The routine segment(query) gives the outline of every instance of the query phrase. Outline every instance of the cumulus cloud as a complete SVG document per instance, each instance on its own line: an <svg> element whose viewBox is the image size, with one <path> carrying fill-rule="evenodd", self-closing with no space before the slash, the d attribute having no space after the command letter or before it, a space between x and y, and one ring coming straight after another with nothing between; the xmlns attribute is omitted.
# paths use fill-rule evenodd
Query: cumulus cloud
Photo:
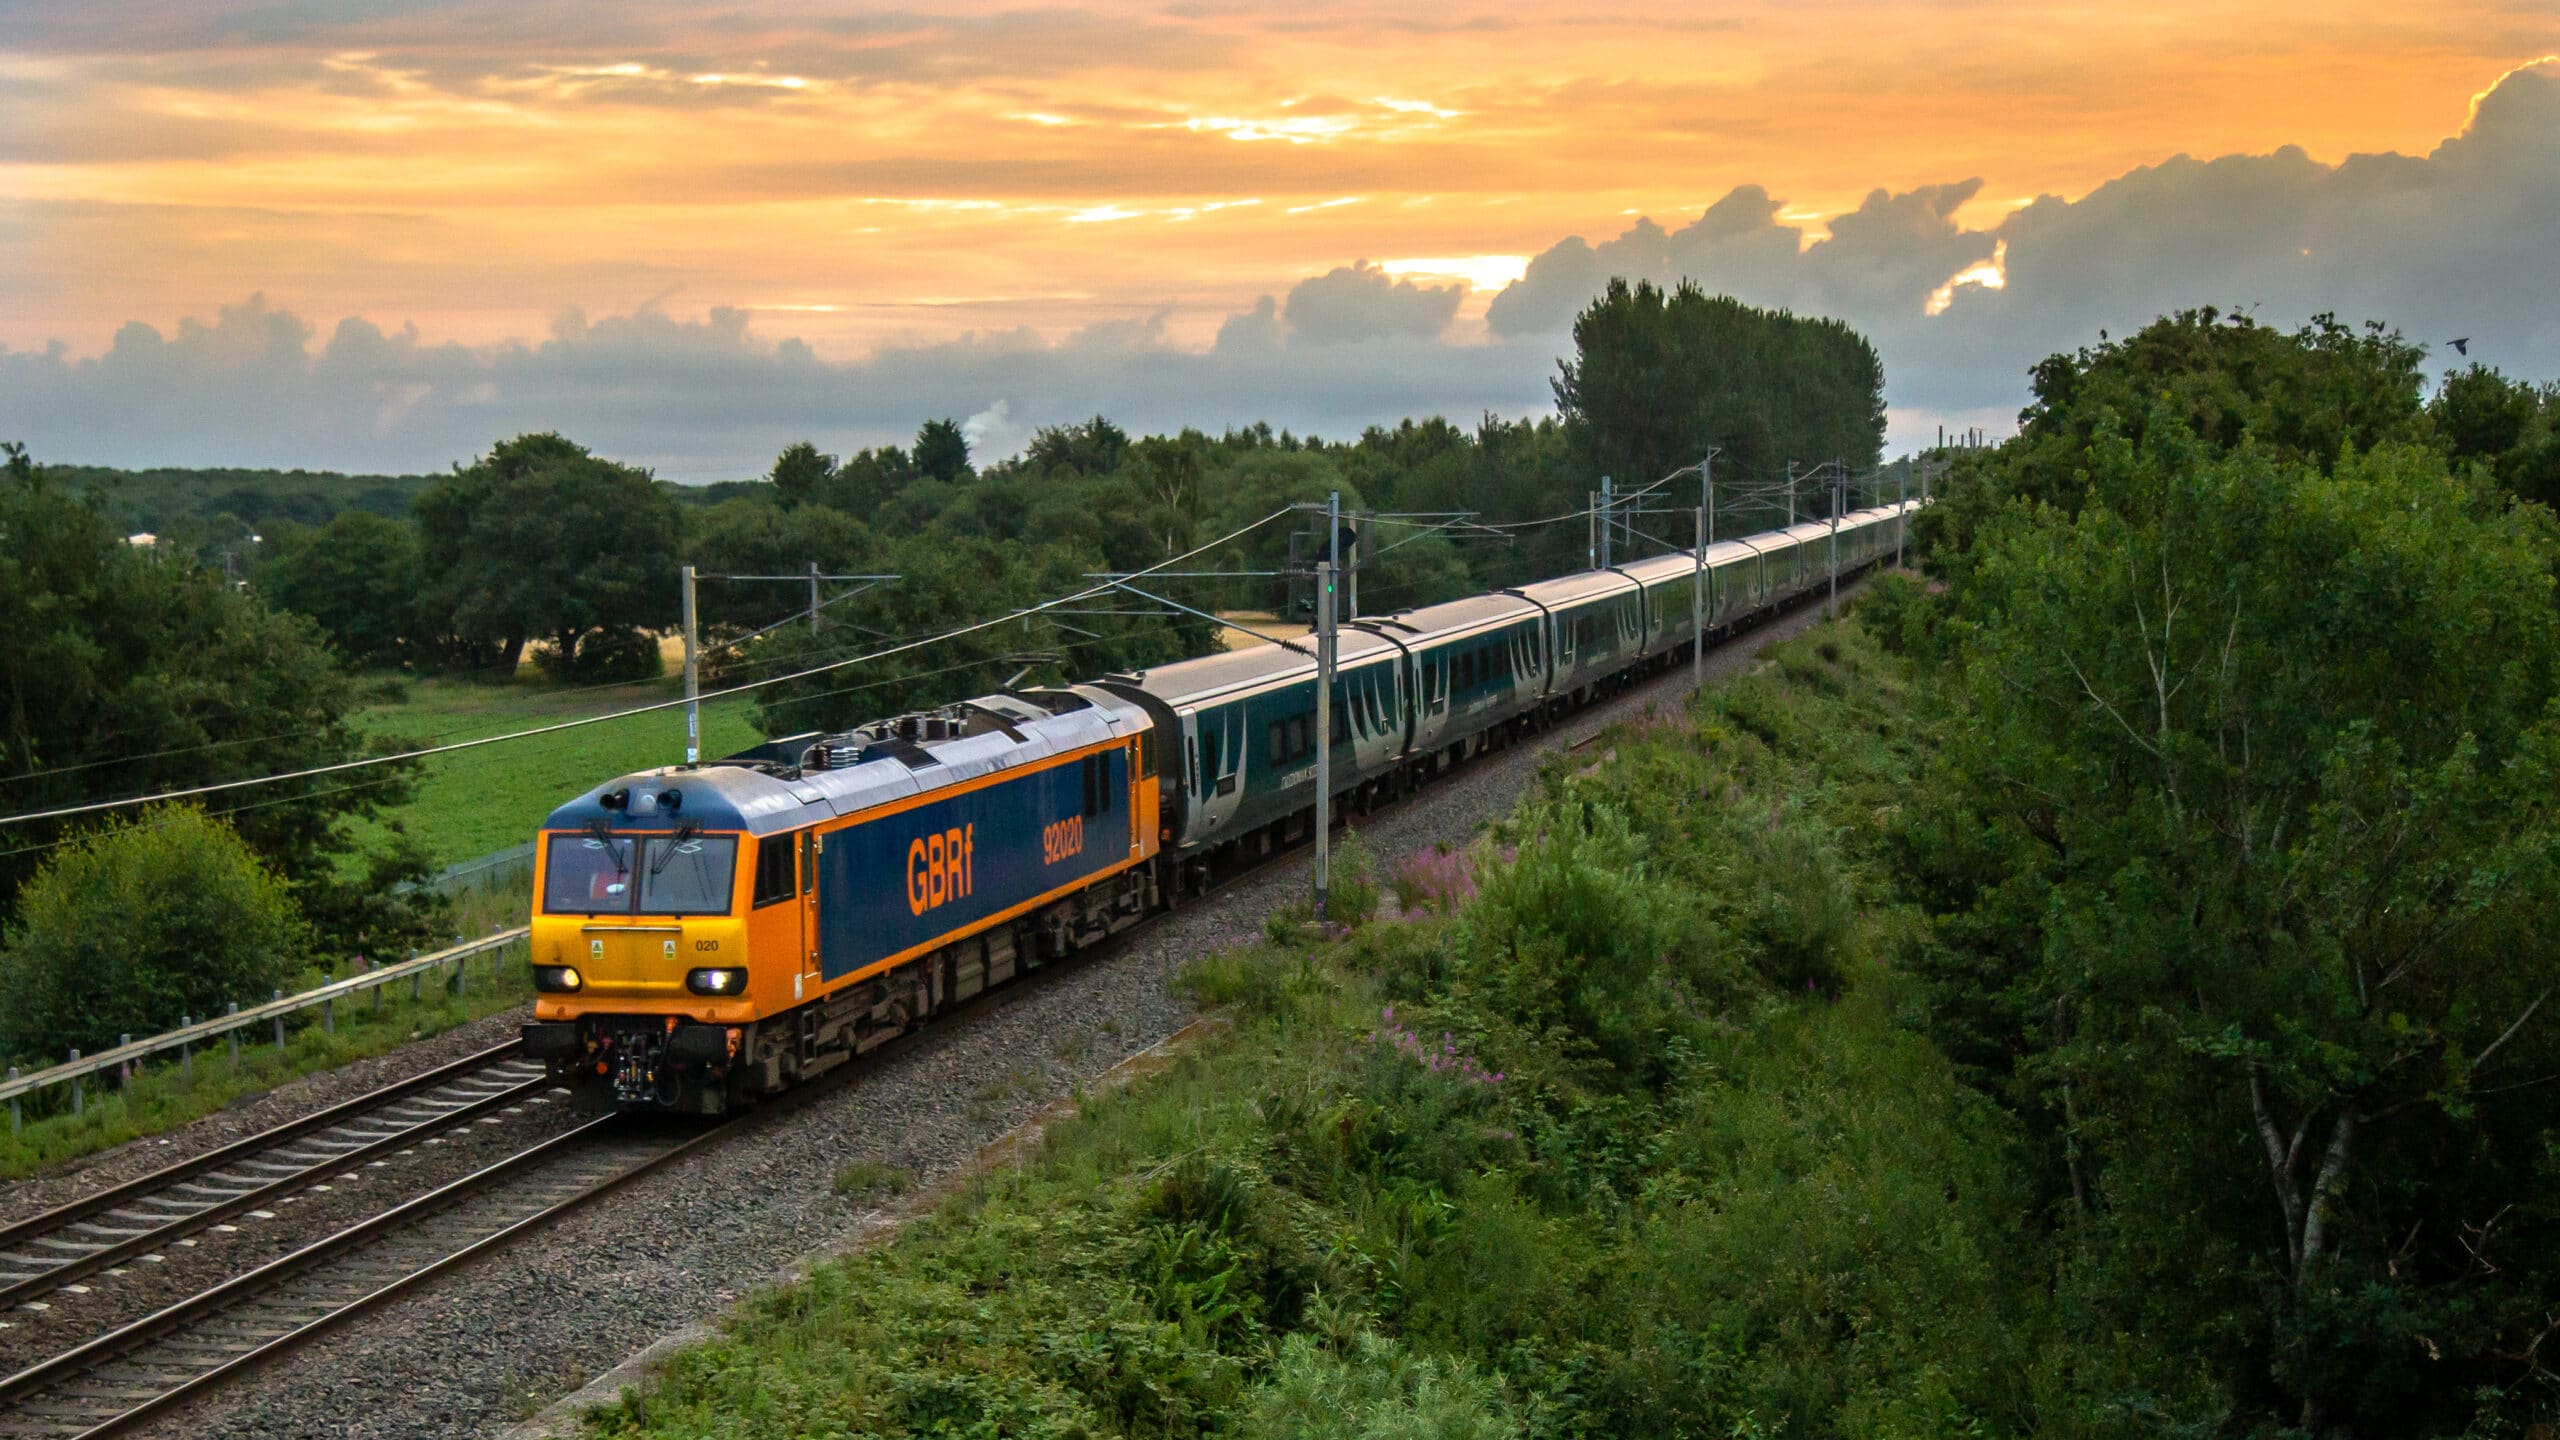
<svg viewBox="0 0 2560 1440"><path fill-rule="evenodd" d="M1258 421L1336 436L1407 415L1542 411L1573 314L1613 276L1677 282L1851 322L1884 354L1897 443L1925 438L1936 423L2006 425L2035 360L2185 306L2213 302L2288 324L2322 311L2389 320L2422 344L2471 336L2471 355L2527 377L2560 377L2560 251L2548 239L2560 211L2560 60L2514 70L2479 99L2463 131L2422 156L2360 154L2329 165L2297 149L2206 159L2181 156L2127 173L2076 200L2045 196L1978 230L1955 219L1982 186L1977 179L1874 192L1812 242L1764 188L1743 185L1676 229L1641 219L1613 238L1559 240L1491 302L1482 332L1456 322L1464 291L1398 280L1368 261L1337 268L1225 317L1207 350L1186 346L1168 309L1050 339L1025 329L990 330L841 361L755 330L741 308L686 319L655 305L597 319L567 310L539 340L471 349L348 318L329 331L256 298L163 331L129 324L100 355L0 348L0 436L26 439L40 456L124 464L255 464L433 469L522 430L554 428L682 479L758 473L785 442L808 437L836 451L908 437L922 417L967 412L982 459L1004 452L1037 427L1104 413L1137 430Z"/></svg>
<svg viewBox="0 0 2560 1440"><path fill-rule="evenodd" d="M2023 401L2025 369L2043 355L2094 342L2101 327L2121 334L2166 311L2210 302L2290 325L2323 311L2393 322L2421 344L2470 335L2474 354L2522 375L2560 376L2560 313L2538 300L2560 288L2560 252L2542 241L2560 215L2560 60L2517 68L2479 99L2464 131L2423 157L2361 153L2331 166L2296 148L2203 160L2181 156L2127 173L2075 201L2045 195L1984 230L1962 229L1952 217L1981 187L1976 179L1894 193L1879 189L1811 245L1760 186L1740 186L1687 226L1668 232L1646 219L1598 246L1572 237L1533 258L1523 279L1494 299L1487 320L1495 333L1516 342L1564 335L1577 308L1612 275L1671 284L1683 279L1752 302L1841 317L1870 335L1885 358L1899 438L1918 439L1930 420L2001 421Z"/></svg>
<svg viewBox="0 0 2560 1440"><path fill-rule="evenodd" d="M1430 287L1391 277L1380 267L1364 260L1300 282L1290 290L1284 312L1290 343L1321 346L1391 338L1432 340L1446 331L1464 297L1463 286Z"/></svg>
<svg viewBox="0 0 2560 1440"><path fill-rule="evenodd" d="M1345 436L1382 417L1533 410L1546 400L1547 353L1504 346L1451 346L1411 334L1331 347L1319 365L1287 346L1189 351L1165 337L1162 316L1090 327L1054 343L1024 329L977 332L946 342L895 346L855 361L825 361L799 340L759 338L742 311L720 308L694 320L653 308L596 318L565 311L542 341L471 349L348 319L322 343L308 321L255 297L168 333L129 324L102 355L78 359L60 347L0 353L0 434L25 440L40 458L136 465L230 464L414 471L471 458L505 435L550 428L676 479L704 480L760 474L783 445L805 437L834 452L910 438L921 419L968 410L972 447L983 462L1016 451L1035 427L1105 414L1134 429L1218 428L1266 419L1306 432Z"/></svg>

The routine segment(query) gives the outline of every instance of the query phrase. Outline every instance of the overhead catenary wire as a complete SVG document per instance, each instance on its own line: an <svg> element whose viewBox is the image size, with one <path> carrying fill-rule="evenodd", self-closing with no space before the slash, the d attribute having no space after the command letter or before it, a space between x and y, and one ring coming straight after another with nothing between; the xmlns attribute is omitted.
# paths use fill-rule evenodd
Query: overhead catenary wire
<svg viewBox="0 0 2560 1440"><path fill-rule="evenodd" d="M594 716L581 717L529 729L275 774L0 816L0 828L125 809L270 784L278 784L421 759L684 707L694 701L678 698ZM715 700L886 658L1028 618L1052 608L1094 598L1115 589L1115 583L1103 583L922 638L780 675L733 685L696 697L701 701ZM1224 545L1294 512L1284 508L1191 550L1135 572L1129 578L1148 575Z"/></svg>

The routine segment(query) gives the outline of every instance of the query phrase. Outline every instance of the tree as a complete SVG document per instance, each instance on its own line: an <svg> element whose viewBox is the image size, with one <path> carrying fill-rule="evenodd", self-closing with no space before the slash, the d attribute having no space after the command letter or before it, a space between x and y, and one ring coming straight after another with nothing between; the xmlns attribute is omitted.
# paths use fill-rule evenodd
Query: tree
<svg viewBox="0 0 2560 1440"><path fill-rule="evenodd" d="M148 1034L174 1027L183 1016L207 1017L233 1002L256 1002L302 967L312 941L287 887L228 826L191 807L155 808L128 822L118 820L58 848L21 894L17 916L0 947L0 980L11 1000L0 1012L0 1044L11 1056L39 1062L59 1061L71 1045L93 1052L114 1044L121 1033Z"/></svg>
<svg viewBox="0 0 2560 1440"><path fill-rule="evenodd" d="M417 633L416 602L421 580L416 533L409 524L363 510L344 511L317 530L292 525L268 539L268 557L257 573L257 586L276 606L314 619L343 659L356 666L396 666L412 656Z"/></svg>
<svg viewBox="0 0 2560 1440"><path fill-rule="evenodd" d="M1044 427L1036 431L1024 457L1031 466L1051 472L1070 471L1086 476L1106 475L1118 467L1131 442L1126 432L1105 417L1098 414L1088 421L1062 426Z"/></svg>
<svg viewBox="0 0 2560 1440"><path fill-rule="evenodd" d="M818 452L811 442L799 441L785 448L778 456L770 473L774 499L786 510L812 503L824 494L838 471L836 457Z"/></svg>
<svg viewBox="0 0 2560 1440"><path fill-rule="evenodd" d="M2448 375L2428 408L2438 441L2456 461L2483 465L2502 488L2522 498L2560 510L2560 388L2511 380L2492 368L2476 365Z"/></svg>
<svg viewBox="0 0 2560 1440"><path fill-rule="evenodd" d="M684 554L704 575L785 575L803 572L813 560L826 572L860 572L869 568L870 532L859 520L824 505L806 505L787 511L753 500L731 500L702 513L685 541ZM706 636L734 636L758 629L807 604L806 590L774 582L733 583L709 580L698 586L698 620Z"/></svg>
<svg viewBox="0 0 2560 1440"><path fill-rule="evenodd" d="M15 446L0 475L0 706L0 801L11 811L29 811L328 765L366 754L366 739L348 722L357 698L308 619L280 612L188 558L129 547L96 509L58 487ZM391 765L352 776L326 776L262 785L237 797L236 830L318 914L347 915L345 859L359 849L348 826L406 801L414 771ZM59 823L13 826L0 865L0 903L17 892L51 843L69 833ZM330 929L321 941L334 950L355 948L369 931ZM394 878L412 878L419 868L414 855L393 857Z"/></svg>
<svg viewBox="0 0 2560 1440"><path fill-rule="evenodd" d="M1614 475L1625 489L1656 480L1720 447L1719 474L1765 484L1783 475L1788 462L1840 461L1853 470L1871 469L1881 454L1884 426L1882 365L1869 342L1840 322L1757 309L1727 297L1709 297L1687 282L1666 293L1649 284L1613 280L1604 294L1575 319L1576 358L1564 363L1553 387L1568 435L1593 474Z"/></svg>
<svg viewBox="0 0 2560 1440"><path fill-rule="evenodd" d="M2344 457L2390 443L2423 440L2425 424L2420 404L2423 353L2379 321L2352 328L2326 313L2294 331L2259 325L2248 317L2205 307L2161 317L2130 336L2044 360L2031 371L2032 396L2016 439L1991 451L1967 452L1936 482L1934 503L1913 522L1922 553L1959 586L1973 535L2007 506L2031 502L2073 512L2084 499L2088 452L2106 436L2141 446L2155 424L2174 427L2188 443L2226 452L2250 443L2274 458L2327 470Z"/></svg>
<svg viewBox="0 0 2560 1440"><path fill-rule="evenodd" d="M924 422L916 437L914 455L915 468L923 477L946 482L955 482L973 477L968 444L958 424L946 418Z"/></svg>
<svg viewBox="0 0 2560 1440"><path fill-rule="evenodd" d="M679 606L676 507L655 489L644 471L599 458L555 433L518 436L420 495L416 503L422 564L436 583L433 595L458 636L495 647L501 670L512 674L529 639L547 638L563 671L576 674L581 647L593 639L610 646L637 629L671 624Z"/></svg>
<svg viewBox="0 0 2560 1440"><path fill-rule="evenodd" d="M2235 1379L2247 1417L2321 1432L2352 1419L2375 1434L2455 1433L2478 1396L2555 1377L2538 1355L2560 1279L2560 1216L2549 1167L2560 1137L2543 1087L2560 1068L2560 814L2560 621L2552 611L2560 532L2540 509L2499 505L2419 446L2223 445L2189 435L2174 400L2086 445L2075 506L2013 504L1985 521L1953 605L1942 777L1915 823L1910 857L1951 949L1937 968L1941 1025L2037 1117L2062 1208L2087 1256L2069 1282L2099 1329L2173 1340L2158 1365L2200 1364Z"/></svg>

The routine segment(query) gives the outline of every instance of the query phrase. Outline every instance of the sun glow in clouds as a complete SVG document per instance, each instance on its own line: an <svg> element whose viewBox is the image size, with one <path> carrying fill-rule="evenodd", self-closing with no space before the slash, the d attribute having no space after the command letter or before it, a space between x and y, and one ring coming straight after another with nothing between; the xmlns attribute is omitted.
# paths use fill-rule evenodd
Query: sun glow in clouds
<svg viewBox="0 0 2560 1440"><path fill-rule="evenodd" d="M1238 142L1279 141L1299 145L1330 141L1353 130L1358 123L1350 116L1329 115L1262 119L1249 119L1230 117L1192 117L1184 122L1184 128L1195 132L1219 134Z"/></svg>
<svg viewBox="0 0 2560 1440"><path fill-rule="evenodd" d="M1380 262L1379 268L1397 279L1433 280L1456 280L1476 291L1497 291L1523 278L1530 258L1524 255L1487 254L1471 256L1393 259Z"/></svg>
<svg viewBox="0 0 2560 1440"><path fill-rule="evenodd" d="M1925 314L1932 317L1940 315L1950 307L1958 286L1970 286L1993 290L2004 289L2006 284L2005 263L2007 243L2005 239L1998 242L1991 257L1961 271L1931 293L1925 305Z"/></svg>

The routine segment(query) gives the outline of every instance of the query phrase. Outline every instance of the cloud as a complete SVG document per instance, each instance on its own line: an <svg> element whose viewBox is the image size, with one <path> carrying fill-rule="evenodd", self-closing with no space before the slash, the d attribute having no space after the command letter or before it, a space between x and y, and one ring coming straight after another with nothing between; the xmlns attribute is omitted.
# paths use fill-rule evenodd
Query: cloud
<svg viewBox="0 0 2560 1440"><path fill-rule="evenodd" d="M308 321L255 297L168 333L128 324L102 355L77 359L61 348L0 352L0 434L25 440L39 458L137 465L230 464L417 472L472 458L506 435L549 428L675 479L706 480L761 474L782 446L805 437L834 452L908 440L922 418L964 412L980 460L1015 452L1035 427L1105 414L1134 429L1218 428L1266 419L1306 432L1345 436L1382 417L1534 410L1545 401L1547 356L1502 346L1455 347L1412 334L1328 346L1319 362L1283 345L1188 351L1165 337L1163 314L1088 327L1054 343L1022 329L975 332L947 342L890 347L857 361L828 362L795 338L761 339L744 311L718 307L697 320L652 308L595 318L564 311L542 341L476 348L425 343L412 328L390 333L362 319L343 320L323 344Z"/></svg>
<svg viewBox="0 0 2560 1440"><path fill-rule="evenodd" d="M924 417L965 413L983 459L1008 451L1035 428L1103 413L1136 430L1261 421L1334 436L1408 415L1542 412L1573 315L1613 276L1677 282L1849 321L1884 354L1897 442L1926 437L1937 423L2007 426L2035 361L2187 306L2216 302L2289 324L2323 311L2389 320L2422 344L2468 335L2472 356L2532 378L2560 377L2560 251L2547 240L2560 206L2560 60L2514 69L2479 98L2463 130L2423 155L2359 154L2330 165L2294 148L2202 160L2182 155L2121 174L2076 200L2046 195L1978 229L1955 218L1982 190L1977 179L1872 192L1812 241L1768 190L1745 184L1674 229L1641 219L1611 239L1556 241L1491 301L1482 330L1458 320L1465 287L1416 284L1366 261L1333 269L1229 314L1149 306L1053 338L1020 326L886 345L859 359L828 358L798 338L761 332L743 307L679 316L658 303L600 317L565 309L539 339L468 348L352 317L327 330L258 296L169 330L131 323L100 353L0 348L0 437L25 439L40 457L122 464L231 464L410 470L439 468L520 430L553 429L686 480L760 473L783 445L805 437L837 451L908 438Z"/></svg>
<svg viewBox="0 0 2560 1440"><path fill-rule="evenodd" d="M1424 286L1389 276L1382 268L1364 260L1300 282L1290 290L1284 313L1291 344L1321 346L1390 338L1431 340L1447 330L1465 294L1464 286Z"/></svg>
<svg viewBox="0 0 2560 1440"><path fill-rule="evenodd" d="M2363 153L2329 165L2296 148L2202 160L2182 155L2114 178L2076 201L2045 195L1983 230L1961 228L1953 216L1981 190L1979 180L1872 193L1812 245L1763 188L1742 185L1677 231L1644 219L1600 245L1569 237L1532 258L1523 279L1495 297L1487 316L1493 334L1518 343L1543 335L1560 345L1574 313L1612 276L1696 284L1752 302L1841 317L1868 334L1885 358L1898 437L1926 434L1931 417L2005 420L2023 401L2026 370L2043 355L2095 342L2101 327L2122 334L2167 311L2211 303L2290 325L2324 311L2391 322L2421 344L2474 336L2473 355L2530 377L2560 376L2560 316L2539 299L2560 291L2560 251L2544 242L2560 209L2560 59L2517 67L2479 98L2464 131L2423 157Z"/></svg>

